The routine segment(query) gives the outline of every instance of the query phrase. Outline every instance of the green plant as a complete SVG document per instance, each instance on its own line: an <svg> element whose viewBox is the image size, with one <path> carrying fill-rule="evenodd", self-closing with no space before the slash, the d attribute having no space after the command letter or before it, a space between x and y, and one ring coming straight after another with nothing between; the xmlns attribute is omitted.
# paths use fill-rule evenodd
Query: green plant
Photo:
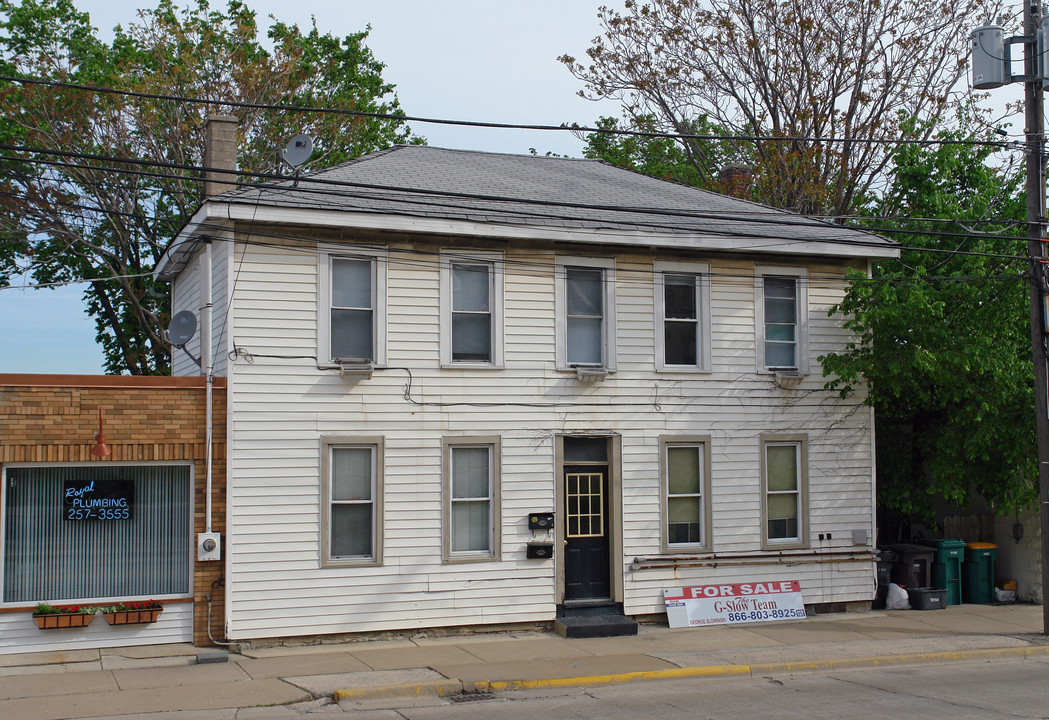
<svg viewBox="0 0 1049 720"><path fill-rule="evenodd" d="M157 601L151 599L147 601L120 603L115 605L102 607L98 609L104 614L112 614L118 612L131 611L162 610L163 606Z"/></svg>
<svg viewBox="0 0 1049 720"><path fill-rule="evenodd" d="M81 606L77 605L67 606L55 606L42 602L37 604L34 610L34 615L71 614L93 614L97 612L98 608L90 606Z"/></svg>

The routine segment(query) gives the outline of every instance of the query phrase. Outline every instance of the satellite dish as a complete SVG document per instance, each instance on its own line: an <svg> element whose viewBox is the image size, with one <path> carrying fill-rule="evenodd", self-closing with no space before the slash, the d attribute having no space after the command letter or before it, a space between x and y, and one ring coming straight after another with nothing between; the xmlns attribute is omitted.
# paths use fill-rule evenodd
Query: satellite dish
<svg viewBox="0 0 1049 720"><path fill-rule="evenodd" d="M291 166L297 168L304 164L310 157L313 151L313 140L309 135L303 134L298 134L290 140L281 154L282 159Z"/></svg>
<svg viewBox="0 0 1049 720"><path fill-rule="evenodd" d="M191 311L185 310L179 312L172 318L168 328L168 337L172 345L178 347L186 344L194 336L197 325L197 320L195 315Z"/></svg>

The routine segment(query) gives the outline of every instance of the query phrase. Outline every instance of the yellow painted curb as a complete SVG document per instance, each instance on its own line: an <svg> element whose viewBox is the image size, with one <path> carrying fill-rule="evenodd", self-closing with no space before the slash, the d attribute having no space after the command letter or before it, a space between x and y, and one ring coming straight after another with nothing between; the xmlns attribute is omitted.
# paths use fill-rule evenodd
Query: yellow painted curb
<svg viewBox="0 0 1049 720"><path fill-rule="evenodd" d="M652 671L639 671L627 673L527 680L463 682L463 688L467 691L497 691L614 684L642 680L674 679L692 677L747 674L751 671L748 665L722 665L684 668L674 668Z"/></svg>
<svg viewBox="0 0 1049 720"><path fill-rule="evenodd" d="M811 661L795 661L772 663L699 666L613 674L525 680L476 681L464 682L450 680L335 691L335 701L348 700L355 701L426 695L446 696L460 693L505 691L607 685L646 680L658 680L743 675L758 677L774 673L782 673L830 670L889 665L1049 655L1049 645L921 653Z"/></svg>
<svg viewBox="0 0 1049 720"><path fill-rule="evenodd" d="M460 694L463 690L463 683L457 680L438 680L428 682L381 686L361 688L352 690L336 690L333 695L337 703L344 700L353 701L360 701L401 697L436 696L443 696Z"/></svg>

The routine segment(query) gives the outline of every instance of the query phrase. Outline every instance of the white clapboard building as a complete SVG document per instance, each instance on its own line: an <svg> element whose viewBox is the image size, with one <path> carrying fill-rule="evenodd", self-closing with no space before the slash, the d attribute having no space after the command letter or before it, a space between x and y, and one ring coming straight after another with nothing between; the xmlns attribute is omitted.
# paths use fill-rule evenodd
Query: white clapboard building
<svg viewBox="0 0 1049 720"><path fill-rule="evenodd" d="M664 612L664 588L721 583L798 581L807 605L868 604L874 595L873 417L860 396L843 399L825 389L819 356L843 348L851 336L828 310L843 297L845 273L899 253L895 244L877 236L630 172L600 161L397 146L300 178L233 189L210 197L170 244L156 275L172 283L173 310L199 316L203 327L175 357L175 375L200 374L194 356L228 379L227 531L222 539L226 635L234 641L340 633L558 622L562 631L579 614L603 616L612 634L631 619Z"/></svg>

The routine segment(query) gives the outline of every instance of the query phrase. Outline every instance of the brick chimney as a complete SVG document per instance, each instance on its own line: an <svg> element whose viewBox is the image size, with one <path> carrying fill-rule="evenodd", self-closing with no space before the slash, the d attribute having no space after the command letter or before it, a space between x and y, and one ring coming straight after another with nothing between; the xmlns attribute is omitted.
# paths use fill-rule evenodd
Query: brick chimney
<svg viewBox="0 0 1049 720"><path fill-rule="evenodd" d="M206 120L204 162L205 167L203 197L205 198L237 188L235 171L237 167L236 154L236 136L239 119L230 115L210 115Z"/></svg>
<svg viewBox="0 0 1049 720"><path fill-rule="evenodd" d="M749 192L754 173L753 166L740 163L726 163L721 170L719 176L721 186L720 191L727 195L739 198L746 198Z"/></svg>

